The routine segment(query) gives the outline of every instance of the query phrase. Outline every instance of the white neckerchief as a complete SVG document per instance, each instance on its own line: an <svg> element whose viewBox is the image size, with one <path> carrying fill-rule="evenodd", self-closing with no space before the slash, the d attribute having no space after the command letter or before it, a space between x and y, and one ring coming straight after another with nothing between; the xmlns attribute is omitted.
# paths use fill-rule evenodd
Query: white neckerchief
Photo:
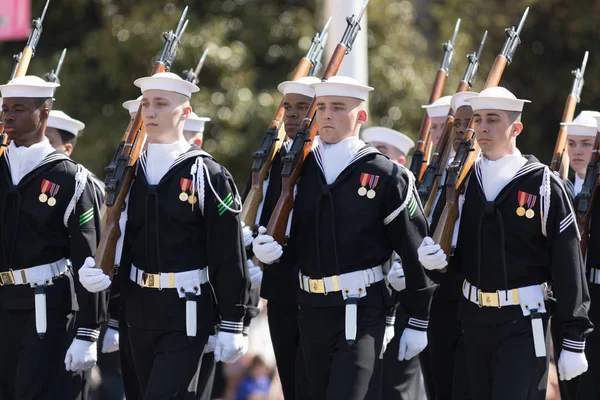
<svg viewBox="0 0 600 400"><path fill-rule="evenodd" d="M146 172L146 179L150 185L157 185L170 168L175 160L182 154L190 149L191 145L183 139L182 139L170 144L165 144L149 143L147 149Z"/></svg>
<svg viewBox="0 0 600 400"><path fill-rule="evenodd" d="M357 137L353 136L334 144L327 144L321 141L319 137L314 139L319 142L316 147L316 151L319 151L321 157L323 170L327 184L332 184L346 167L359 150L365 146L365 143Z"/></svg>
<svg viewBox="0 0 600 400"><path fill-rule="evenodd" d="M38 165L50 154L54 152L55 150L50 144L47 138L45 136L43 141L34 144L28 147L23 146L17 147L14 141L11 142L6 153L10 168L13 185L18 185L22 178L33 170Z"/></svg>
<svg viewBox="0 0 600 400"><path fill-rule="evenodd" d="M504 157L495 161L489 161L483 154L480 161L481 179L483 188L487 201L493 201L499 193L514 176L518 171L527 161L521 154L517 148L515 153Z"/></svg>
<svg viewBox="0 0 600 400"><path fill-rule="evenodd" d="M584 179L579 177L579 176L576 172L575 175L575 181L573 187L574 185L574 196L575 196L581 192Z"/></svg>

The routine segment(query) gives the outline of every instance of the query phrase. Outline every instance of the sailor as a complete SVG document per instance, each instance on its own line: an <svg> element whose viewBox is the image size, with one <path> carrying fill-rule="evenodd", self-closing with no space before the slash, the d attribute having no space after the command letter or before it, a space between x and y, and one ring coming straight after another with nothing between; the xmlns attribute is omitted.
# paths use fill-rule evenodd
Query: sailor
<svg viewBox="0 0 600 400"><path fill-rule="evenodd" d="M421 106L426 110L431 122L429 134L431 138L431 143L434 149L443 134L443 130L450 108L450 101L452 96L444 96L430 104Z"/></svg>
<svg viewBox="0 0 600 400"><path fill-rule="evenodd" d="M561 123L561 125L566 126L568 143L567 152L569 159L569 165L574 172L565 184L573 198L581 191L588 164L591 158L595 143L598 129L596 120L597 116L600 116L600 112L594 111L582 111L571 123Z"/></svg>
<svg viewBox="0 0 600 400"><path fill-rule="evenodd" d="M128 195L127 207L121 217L126 222L119 275L122 306L125 310L135 371L145 399L183 398L198 392L197 372L208 337L214 331L215 319L220 319L220 330L216 338L215 357L216 361L233 362L242 355L245 343L242 333L249 283L239 218L241 201L231 175L207 153L188 143L183 136L184 122L191 115L190 97L200 88L172 73L158 73L133 82L142 90L142 117L149 145L136 164L136 176ZM110 285L110 278L96 267L93 258L88 258L79 278L89 291L102 290ZM214 315L217 300L219 316Z"/></svg>
<svg viewBox="0 0 600 400"><path fill-rule="evenodd" d="M400 340L398 356L400 360L411 359L426 347L429 306L434 287L426 277L417 259L416 249L421 237L425 237L427 227L414 185L414 178L407 169L393 162L358 138L359 128L368 118L365 101L372 88L360 84L353 78L338 76L310 85L315 89L317 104L316 121L320 135L306 161L298 183L290 234L285 251L270 235L260 234L253 242L254 253L262 263L273 264L283 256L290 257L299 274L299 314L300 340L304 353L310 397L315 400L328 398L365 399L376 360L381 352L387 311L393 306L393 300L383 280L382 265L395 250L402 258L407 282L401 301L408 318Z"/></svg>
<svg viewBox="0 0 600 400"><path fill-rule="evenodd" d="M97 244L100 221L99 206L88 171L51 146L45 135L55 90L60 85L47 82L35 76L24 76L12 80L0 88L3 98L3 121L10 143L0 159L0 206L1 220L0 237L3 244L0 256L0 338L5 345L0 352L0 398L15 399L66 398L71 375L66 371L79 371L91 369L96 362L99 327L105 321L106 309L105 293L90 294L79 284L77 270L87 257L94 255ZM75 337L69 347L66 327L67 315L77 312ZM72 260L75 269L70 268L67 259Z"/></svg>
<svg viewBox="0 0 600 400"><path fill-rule="evenodd" d="M579 243L579 235L573 210L562 182L533 156L522 156L516 145L516 137L524 131L521 115L526 100L517 99L510 91L501 87L492 87L467 100L473 108L474 129L482 154L468 179L466 190L459 200L460 223L456 224L457 238L450 267L464 276L458 313L462 323L467 371L473 398L545 399L547 374L546 336L551 296L556 299L558 319L564 339L558 357L559 377L568 381L586 371L585 339L592 327L588 318L589 298ZM425 238L419 249L419 261L429 270L442 270L448 266L444 252L431 238ZM547 291L550 283L553 289L553 296Z"/></svg>

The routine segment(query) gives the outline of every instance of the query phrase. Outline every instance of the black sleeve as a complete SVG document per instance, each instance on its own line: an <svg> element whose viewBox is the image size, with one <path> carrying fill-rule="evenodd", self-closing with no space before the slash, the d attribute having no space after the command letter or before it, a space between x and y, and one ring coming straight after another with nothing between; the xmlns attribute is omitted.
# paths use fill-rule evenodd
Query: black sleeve
<svg viewBox="0 0 600 400"><path fill-rule="evenodd" d="M551 175L550 184L550 206L546 226L546 231L551 257L551 275L554 295L557 301L557 315L560 322L564 340L563 348L570 351L583 352L587 335L593 327L588 317L590 301L584 266L580 248L579 233L574 213L567 193L561 181L553 173L547 172Z"/></svg>
<svg viewBox="0 0 600 400"><path fill-rule="evenodd" d="M241 206L241 200L232 177L226 169L210 159L205 159L205 164L208 168L209 176L205 176L205 185L203 211L207 232L207 243L209 274L212 283L215 289L221 315L221 330L236 333L242 333L245 312L248 302L250 283L246 257L238 213L232 212L228 208L239 210ZM216 192L217 197L213 192L212 187Z"/></svg>
<svg viewBox="0 0 600 400"><path fill-rule="evenodd" d="M383 207L383 218L387 233L392 243L394 250L401 256L406 282L406 287L400 294L400 302L408 317L408 327L418 330L426 330L428 326L429 311L435 287L426 275L423 268L418 259L417 250L428 232L427 222L422 209L418 195L409 171L402 167L395 165L393 176L386 188L386 196Z"/></svg>
<svg viewBox="0 0 600 400"><path fill-rule="evenodd" d="M107 292L93 293L88 292L80 283L78 273L86 258L95 255L97 244L100 238L100 219L99 208L93 183L88 177L84 190L68 220L68 226L71 242L71 258L75 275L74 284L79 308L76 319L77 339L94 340L98 338L96 332L99 328L100 324L106 321L107 305Z"/></svg>

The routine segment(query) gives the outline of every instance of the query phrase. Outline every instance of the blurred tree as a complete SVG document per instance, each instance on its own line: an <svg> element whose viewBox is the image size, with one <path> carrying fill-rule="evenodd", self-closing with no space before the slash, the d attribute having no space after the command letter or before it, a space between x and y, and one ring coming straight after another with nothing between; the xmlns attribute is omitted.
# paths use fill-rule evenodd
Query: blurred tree
<svg viewBox="0 0 600 400"><path fill-rule="evenodd" d="M102 177L104 167L110 160L128 122L128 115L120 103L138 96L140 91L131 83L137 78L148 74L162 45L161 32L174 28L184 6L189 5L189 25L171 72L179 73L195 65L206 47L211 50L200 77L201 91L191 100L196 113L212 118L205 134L205 148L232 171L241 187L247 178L252 152L256 149L280 99L276 84L289 77L309 45L314 32L321 29L326 16L320 16L321 0L126 0L53 0L47 13L40 45L28 72L40 76L54 68L63 46L69 50L61 75L61 87L57 90L55 107L87 123L73 157ZM455 59L446 85L445 94L453 93L466 65L465 54L473 52L486 28L490 34L474 89L479 91L504 40L504 28L517 24L525 7L530 4L531 9L513 65L507 68L502 82L519 96L534 101L524 109L525 130L519 141L522 150L534 153L547 163L554 143L564 102L572 84L570 71L579 66L585 49L591 52L580 109L597 107L600 85L597 50L598 24L591 16L600 14L600 3L592 0L579 0L576 7L566 0L506 0L502 1L464 0L424 1L371 0L368 12L369 81L376 89L370 100L370 125L378 124L400 130L415 137L424 113L420 106L427 101L434 77L442 56L442 43L448 40L459 16L463 21L456 45ZM0 75L8 77L12 68L12 55L22 50L23 42L0 43ZM32 0L32 15L38 17L45 0Z"/></svg>

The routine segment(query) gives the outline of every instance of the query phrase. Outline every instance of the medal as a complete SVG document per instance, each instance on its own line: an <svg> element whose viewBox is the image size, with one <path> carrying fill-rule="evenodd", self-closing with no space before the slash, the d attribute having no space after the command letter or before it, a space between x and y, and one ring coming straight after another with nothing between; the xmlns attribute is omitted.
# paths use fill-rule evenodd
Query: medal
<svg viewBox="0 0 600 400"><path fill-rule="evenodd" d="M535 215L533 208L535 205L537 196L533 195L527 195L529 196L528 201L528 209L525 214L528 219L532 219Z"/></svg>
<svg viewBox="0 0 600 400"><path fill-rule="evenodd" d="M180 186L182 191L179 196L180 201L184 202L188 201L189 197L188 193L187 193L190 188L192 183L191 180L185 178L181 178L180 181Z"/></svg>
<svg viewBox="0 0 600 400"><path fill-rule="evenodd" d="M41 186L41 192L43 192L39 195L38 199L41 203L45 203L48 199L48 197L46 194L46 193L49 189L51 185L51 182L47 181L46 179L42 179Z"/></svg>
<svg viewBox="0 0 600 400"><path fill-rule="evenodd" d="M60 187L61 186L53 183L51 183L51 186L49 191L50 195L48 199L47 200L47 204L51 207L55 206L57 201L56 201L55 197L59 190Z"/></svg>
<svg viewBox="0 0 600 400"><path fill-rule="evenodd" d="M361 197L366 195L367 193L367 189L364 187L362 187L358 189L358 193Z"/></svg>
<svg viewBox="0 0 600 400"><path fill-rule="evenodd" d="M528 209L526 212L525 216L529 219L531 219L535 216L535 212L531 209Z"/></svg>
<svg viewBox="0 0 600 400"><path fill-rule="evenodd" d="M375 190L374 190L378 183L379 177L379 176L374 175L370 175L369 178L369 188L370 188L367 193L367 198L371 199L375 198L376 194Z"/></svg>
<svg viewBox="0 0 600 400"><path fill-rule="evenodd" d="M196 196L192 194L193 195L190 195L187 199L188 203L192 205L196 204L197 200L197 196Z"/></svg>
<svg viewBox="0 0 600 400"><path fill-rule="evenodd" d="M376 192L372 189L369 189L367 193L367 197L370 199L372 199L376 196Z"/></svg>
<svg viewBox="0 0 600 400"><path fill-rule="evenodd" d="M362 197L363 197L367 194L367 190L365 186L366 186L369 179L369 174L363 173L361 173L360 178L360 183L361 187L358 190L358 195Z"/></svg>
<svg viewBox="0 0 600 400"><path fill-rule="evenodd" d="M369 199L373 199L376 195L375 188L378 184L379 176L369 174L365 173L361 173L360 178L360 183L361 187L358 190L358 194L362 197L366 196ZM368 185L369 189L366 189Z"/></svg>
<svg viewBox="0 0 600 400"><path fill-rule="evenodd" d="M526 200L527 193L520 191L518 191L518 200L519 206L516 210L516 214L520 217L524 216L526 212L524 207Z"/></svg>

